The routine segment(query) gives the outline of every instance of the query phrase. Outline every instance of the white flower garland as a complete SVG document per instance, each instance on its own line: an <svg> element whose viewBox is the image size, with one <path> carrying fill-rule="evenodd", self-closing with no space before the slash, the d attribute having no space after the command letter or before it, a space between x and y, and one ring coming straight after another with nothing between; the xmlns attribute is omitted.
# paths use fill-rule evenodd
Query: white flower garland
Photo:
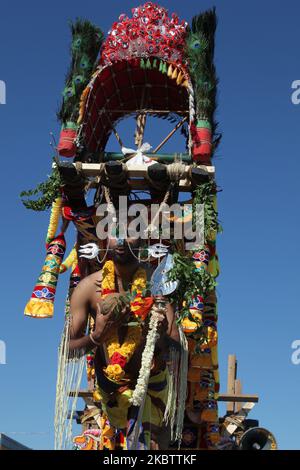
<svg viewBox="0 0 300 470"><path fill-rule="evenodd" d="M148 385L154 353L156 342L159 336L158 331L159 316L158 315L158 308L154 305L151 310L151 315L149 323L149 330L147 335L146 344L142 355L141 364L139 375L136 386L131 397L130 402L135 406L141 406L144 400L145 396L147 392Z"/></svg>

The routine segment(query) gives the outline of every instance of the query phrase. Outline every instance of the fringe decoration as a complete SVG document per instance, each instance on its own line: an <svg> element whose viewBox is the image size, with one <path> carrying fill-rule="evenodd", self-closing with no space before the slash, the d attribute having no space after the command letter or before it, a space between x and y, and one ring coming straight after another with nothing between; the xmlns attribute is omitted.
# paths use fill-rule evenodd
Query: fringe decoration
<svg viewBox="0 0 300 470"><path fill-rule="evenodd" d="M182 437L182 432L185 412L185 408L187 393L187 383L188 361L188 344L184 332L180 326L179 330L181 347L180 352L171 347L170 356L170 363L171 361L168 389L168 399L165 411L164 418L165 423L170 424L171 432L171 441L178 441L178 448L180 448Z"/></svg>
<svg viewBox="0 0 300 470"><path fill-rule="evenodd" d="M63 234L60 234L50 242L47 248L47 253L45 262L42 271L34 288L31 298L25 308L25 315L38 318L52 318L54 311L54 304L56 289L61 263L65 254L66 244L65 239Z"/></svg>
<svg viewBox="0 0 300 470"><path fill-rule="evenodd" d="M62 197L57 197L52 204L52 206L49 224L46 239L46 243L47 245L52 241L55 236L57 231L60 218L62 211Z"/></svg>
<svg viewBox="0 0 300 470"><path fill-rule="evenodd" d="M58 366L56 392L55 415L54 422L55 444L55 450L66 450L72 447L72 437L73 419L76 408L85 362L85 356L83 351L77 351L69 355L69 346L71 319L69 314L66 319L64 328L58 353ZM69 396L71 391L73 392L71 397Z"/></svg>

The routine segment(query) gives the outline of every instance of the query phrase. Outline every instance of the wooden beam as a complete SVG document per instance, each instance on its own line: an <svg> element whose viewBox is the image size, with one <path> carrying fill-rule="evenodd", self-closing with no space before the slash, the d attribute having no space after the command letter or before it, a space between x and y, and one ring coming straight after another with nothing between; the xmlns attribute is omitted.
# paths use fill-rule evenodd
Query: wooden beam
<svg viewBox="0 0 300 470"><path fill-rule="evenodd" d="M225 433L222 435L230 437L236 430L239 426L241 426L243 422L247 417L249 413L253 408L256 404L248 402L243 405L243 406L238 415L230 416L226 417L224 423Z"/></svg>
<svg viewBox="0 0 300 470"><path fill-rule="evenodd" d="M237 366L236 357L235 355L229 355L228 358L228 373L227 390L227 394L233 396L234 396L235 392L235 387L234 387L236 376L236 370ZM230 401L227 405L227 412L234 412L234 402Z"/></svg>
<svg viewBox="0 0 300 470"><path fill-rule="evenodd" d="M244 403L248 402L252 403L256 403L260 400L259 399L258 395L254 395L242 394L239 395L234 393L232 394L227 393L223 394L219 394L217 401L218 400L219 401L231 403L237 402L240 403Z"/></svg>
<svg viewBox="0 0 300 470"><path fill-rule="evenodd" d="M125 163L128 177L128 183L132 190L144 190L149 189L149 182L147 177L148 173L148 166L143 164L137 165L133 167L128 167ZM81 163L80 166L80 173L86 176L91 177L95 177L100 175L101 163ZM191 191L191 181L189 177L190 173L190 165L185 165L185 169L181 179L179 182L179 190L183 192ZM215 171L215 166L199 165L198 167L203 174L204 175L213 176ZM54 162L52 166L57 166ZM90 186L93 187L93 181ZM72 163L76 167L76 163Z"/></svg>
<svg viewBox="0 0 300 470"><path fill-rule="evenodd" d="M235 382L235 395L241 395L242 393L242 384L240 379L236 379ZM236 403L235 404L235 412L239 412L241 410L242 406L242 402L238 402Z"/></svg>
<svg viewBox="0 0 300 470"><path fill-rule="evenodd" d="M125 163L129 177L138 177L142 178L147 177L148 165L140 164L136 164L134 167L128 166ZM80 172L87 176L99 176L101 167L101 164L97 163L82 163L80 166ZM196 167L203 171L203 174L213 175L215 171L215 166L200 165ZM183 174L182 179L186 179L188 177L190 170L190 165L185 165L185 169ZM76 167L76 163L72 163Z"/></svg>

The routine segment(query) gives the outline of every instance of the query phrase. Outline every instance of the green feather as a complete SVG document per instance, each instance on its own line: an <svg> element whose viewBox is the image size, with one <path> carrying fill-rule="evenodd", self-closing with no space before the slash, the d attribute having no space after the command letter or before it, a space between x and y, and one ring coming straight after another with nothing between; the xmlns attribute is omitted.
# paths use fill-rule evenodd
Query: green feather
<svg viewBox="0 0 300 470"><path fill-rule="evenodd" d="M63 125L68 121L77 122L78 115L79 111L80 99L82 92L87 85L95 68L95 63L104 38L102 31L86 20L78 19L73 23L71 23L72 42L71 45L71 63L69 71L66 78L65 87L63 91L63 98L61 107L58 113L58 118Z"/></svg>
<svg viewBox="0 0 300 470"><path fill-rule="evenodd" d="M188 32L186 42L186 53L189 64L190 75L192 80L195 92L196 112L197 120L208 120L211 124L214 137L214 142L213 149L215 149L221 137L216 133L217 125L215 121L216 99L218 81L216 74L214 62L215 40L215 35L217 23L215 7L193 18L191 27Z"/></svg>

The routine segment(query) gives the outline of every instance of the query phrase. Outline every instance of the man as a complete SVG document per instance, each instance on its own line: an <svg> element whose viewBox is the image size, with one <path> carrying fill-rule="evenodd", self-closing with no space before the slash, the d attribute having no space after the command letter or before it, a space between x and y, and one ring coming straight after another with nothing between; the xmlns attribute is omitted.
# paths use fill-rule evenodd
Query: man
<svg viewBox="0 0 300 470"><path fill-rule="evenodd" d="M121 430L129 441L139 411L130 405L129 399L135 387L141 364L141 360L147 336L149 318L143 318L140 337L132 355L128 361L123 361L121 369L124 379L118 381L106 374L111 362L107 344L113 330L116 331L119 344L118 354L122 359L122 350L121 345L126 343L127 334L129 329L128 323L132 322L132 305L123 301L134 283L136 273L142 269L137 256L140 240L131 238L124 239L110 238L107 243L112 258L113 294L102 288L108 284L104 274L106 263L103 269L83 279L73 292L70 305L71 321L70 351L77 350L89 351L95 349L95 371L101 398L101 406L114 429ZM144 448L161 448L168 447L168 437L163 421L164 409L168 392L167 387L167 373L166 361L170 344L178 346L179 338L173 307L165 298L154 299L165 307L159 307L159 338L156 344L154 359L152 364L143 420L143 429L139 444ZM85 335L89 314L94 318L94 329L89 335ZM109 295L111 300L116 300L120 307L116 315L116 308L106 308ZM147 268L144 273L150 281L151 269ZM117 304L111 301L112 307Z"/></svg>

